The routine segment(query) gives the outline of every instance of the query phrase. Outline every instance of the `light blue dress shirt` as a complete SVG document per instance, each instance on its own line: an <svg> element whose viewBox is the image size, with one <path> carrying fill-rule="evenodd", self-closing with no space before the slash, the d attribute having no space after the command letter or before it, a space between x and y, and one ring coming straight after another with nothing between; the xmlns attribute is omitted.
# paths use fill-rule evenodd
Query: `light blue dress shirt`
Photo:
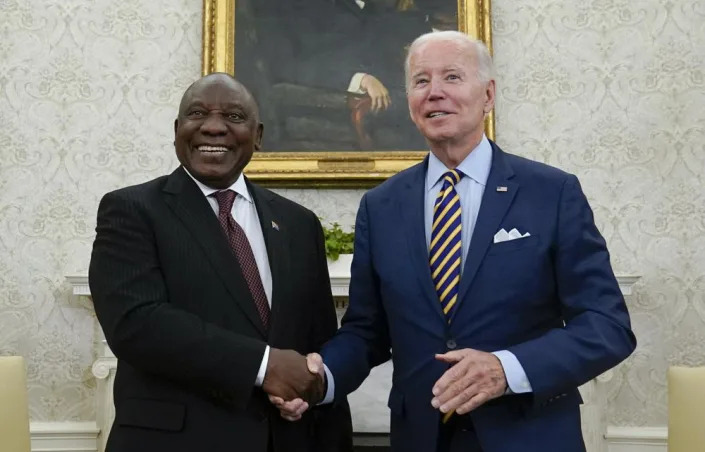
<svg viewBox="0 0 705 452"><path fill-rule="evenodd" d="M461 278L481 204L482 199L492 163L492 149L488 139L484 134L481 143L456 167L466 175L454 186L460 198L462 227L461 234L462 257L461 266ZM427 172L424 206L425 235L428 249L430 246L434 204L442 185L441 176L449 170L434 154L430 152ZM492 352L500 361L503 367L507 381L507 393L527 393L533 390L522 366L514 354L506 350ZM325 367L328 384L326 396L321 403L331 403L334 396L334 383L331 372Z"/></svg>
<svg viewBox="0 0 705 452"><path fill-rule="evenodd" d="M485 135L478 145L456 168L466 175L454 186L460 198L462 227L461 232L462 259L461 264L461 278L470 246L482 199L492 163L492 148L487 137ZM427 248L430 248L434 204L443 184L441 178L449 169L434 154L430 152L426 180L425 200L424 204L425 208L424 214ZM500 361L503 367L507 381L509 393L522 393L531 392L532 388L523 368L514 354L506 350L492 352ZM469 300L464 302L473 302Z"/></svg>

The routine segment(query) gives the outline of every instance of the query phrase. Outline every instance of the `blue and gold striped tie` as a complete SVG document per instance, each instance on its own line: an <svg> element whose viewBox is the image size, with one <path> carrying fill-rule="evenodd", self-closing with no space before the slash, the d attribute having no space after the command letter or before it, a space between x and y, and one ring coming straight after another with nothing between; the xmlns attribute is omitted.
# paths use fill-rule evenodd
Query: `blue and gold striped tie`
<svg viewBox="0 0 705 452"><path fill-rule="evenodd" d="M431 241L429 251L430 266L433 282L446 318L449 324L457 304L462 255L461 236L462 227L460 198L455 189L455 184L464 176L461 171L454 169L445 173L442 178L443 184L434 205L433 221L431 231Z"/></svg>
<svg viewBox="0 0 705 452"><path fill-rule="evenodd" d="M443 184L434 205L433 221L431 231L431 240L429 252L430 265L433 282L446 318L449 324L457 304L461 269L462 251L461 236L462 226L460 198L455 189L455 185L465 175L460 171L456 169L447 172L442 176ZM451 411L442 416L442 422L446 424L455 411Z"/></svg>

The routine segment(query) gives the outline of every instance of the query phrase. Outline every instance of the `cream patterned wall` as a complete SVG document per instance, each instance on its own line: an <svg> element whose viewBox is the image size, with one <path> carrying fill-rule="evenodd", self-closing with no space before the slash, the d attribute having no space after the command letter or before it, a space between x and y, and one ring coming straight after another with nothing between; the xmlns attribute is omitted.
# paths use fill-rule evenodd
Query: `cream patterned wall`
<svg viewBox="0 0 705 452"><path fill-rule="evenodd" d="M493 22L498 80L497 139L506 150L553 164L579 175L592 204L599 224L608 241L617 273L643 275L629 303L640 347L611 380L610 425L664 425L666 420L665 368L670 364L705 365L705 259L697 252L705 247L705 53L705 2L693 0L535 0L529 1L493 0ZM172 124L180 94L200 72L201 1L194 0L44 0L0 0L0 354L22 354L28 358L32 419L53 421L94 419L94 380L90 372L99 336L89 302L71 297L64 275L86 273L99 197L108 190L164 174L174 168ZM325 220L352 226L362 190L291 190L279 191L313 209Z"/></svg>
<svg viewBox="0 0 705 452"><path fill-rule="evenodd" d="M598 224L608 242L616 272L642 275L629 304L639 344L636 352L616 372L608 395L610 425L664 425L666 421L666 367L671 364L705 365L705 257L700 250L705 249L705 1L683 0L554 0L524 1L494 0L493 25L498 82L497 138L506 149L563 168L578 175L593 207Z"/></svg>
<svg viewBox="0 0 705 452"><path fill-rule="evenodd" d="M185 87L200 73L201 11L200 1L94 0L0 0L0 354L21 354L27 357L32 419L41 421L94 420L94 381L90 371L95 355L96 326L90 303L83 299L73 299L63 276L86 272L94 231L97 202L106 191L165 173L176 165L172 150L174 110Z"/></svg>

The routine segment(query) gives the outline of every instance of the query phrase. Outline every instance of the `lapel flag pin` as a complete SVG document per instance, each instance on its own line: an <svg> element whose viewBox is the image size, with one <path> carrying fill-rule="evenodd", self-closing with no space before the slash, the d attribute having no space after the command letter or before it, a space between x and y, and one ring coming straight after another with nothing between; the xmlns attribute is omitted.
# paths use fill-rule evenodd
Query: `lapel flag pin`
<svg viewBox="0 0 705 452"><path fill-rule="evenodd" d="M507 190L508 190L506 186L497 186L496 191L499 192L507 192Z"/></svg>
<svg viewBox="0 0 705 452"><path fill-rule="evenodd" d="M271 223L272 228L278 231L279 231L279 226L276 222L272 220Z"/></svg>

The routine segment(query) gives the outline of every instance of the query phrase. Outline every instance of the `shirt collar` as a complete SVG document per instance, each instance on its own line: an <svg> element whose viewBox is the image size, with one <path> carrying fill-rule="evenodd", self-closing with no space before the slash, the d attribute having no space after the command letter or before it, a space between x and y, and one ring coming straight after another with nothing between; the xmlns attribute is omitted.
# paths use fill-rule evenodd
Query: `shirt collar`
<svg viewBox="0 0 705 452"><path fill-rule="evenodd" d="M231 186L227 188L235 192L249 202L252 203L252 199L247 188L244 178L244 176L241 172L238 178ZM190 172L185 168L184 169L185 171L192 180L196 183L198 187L206 197L207 197L218 191L221 191L221 189L216 189L208 186L204 184L192 176Z"/></svg>
<svg viewBox="0 0 705 452"><path fill-rule="evenodd" d="M492 162L492 148L487 138L483 133L483 137L480 142L456 168L461 171L467 176L483 186L486 186ZM439 181L449 169L431 151L429 158L426 181L426 191L430 191Z"/></svg>

